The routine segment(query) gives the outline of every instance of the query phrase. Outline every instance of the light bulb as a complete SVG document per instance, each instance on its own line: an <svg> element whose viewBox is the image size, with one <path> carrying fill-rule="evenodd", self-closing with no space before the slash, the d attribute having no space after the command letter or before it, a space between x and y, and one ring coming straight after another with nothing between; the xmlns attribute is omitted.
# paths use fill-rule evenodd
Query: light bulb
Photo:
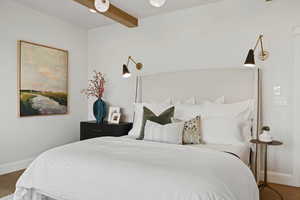
<svg viewBox="0 0 300 200"><path fill-rule="evenodd" d="M165 4L166 0L150 0L150 4L155 7L161 7Z"/></svg>
<svg viewBox="0 0 300 200"><path fill-rule="evenodd" d="M93 13L97 13L97 11L93 9L89 9L90 12Z"/></svg>
<svg viewBox="0 0 300 200"><path fill-rule="evenodd" d="M123 73L123 78L128 78L132 75L129 73L125 73L124 75Z"/></svg>
<svg viewBox="0 0 300 200"><path fill-rule="evenodd" d="M245 67L252 68L256 67L256 65L254 64L244 64Z"/></svg>
<svg viewBox="0 0 300 200"><path fill-rule="evenodd" d="M107 11L109 9L110 5L110 4L109 0L95 0L95 4L94 2L95 7L98 11L103 13Z"/></svg>

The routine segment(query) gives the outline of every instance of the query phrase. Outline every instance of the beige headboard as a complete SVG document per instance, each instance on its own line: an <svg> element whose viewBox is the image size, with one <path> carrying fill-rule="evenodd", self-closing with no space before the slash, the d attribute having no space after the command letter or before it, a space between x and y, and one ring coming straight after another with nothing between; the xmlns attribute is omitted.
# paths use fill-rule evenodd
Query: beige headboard
<svg viewBox="0 0 300 200"><path fill-rule="evenodd" d="M226 68L218 69L215 68L211 69L205 69L185 71L169 72L157 74L143 76L141 83L141 98L143 102L152 101L156 101L158 102L163 101L170 97L176 101L187 99L194 96L198 102L209 99L212 100L221 96L225 96L226 103L231 103L252 98L253 99L257 99L257 70L244 68L245 69L237 68Z"/></svg>
<svg viewBox="0 0 300 200"><path fill-rule="evenodd" d="M142 76L140 84L140 100L144 102L152 101L161 102L171 97L175 101L188 99L194 96L199 103L203 100L212 100L225 95L225 103L233 103L239 101L250 99L254 99L256 102L252 127L253 127L253 138L256 138L260 129L260 95L260 86L259 69L241 68L214 68L210 69L204 69L184 71L170 72ZM255 161L259 163L259 160Z"/></svg>

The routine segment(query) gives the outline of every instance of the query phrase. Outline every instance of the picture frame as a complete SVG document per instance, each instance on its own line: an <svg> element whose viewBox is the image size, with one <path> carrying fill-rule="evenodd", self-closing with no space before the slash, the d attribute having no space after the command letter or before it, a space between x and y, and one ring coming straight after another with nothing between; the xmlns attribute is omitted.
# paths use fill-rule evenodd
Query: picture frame
<svg viewBox="0 0 300 200"><path fill-rule="evenodd" d="M113 113L112 116L111 123L114 124L119 124L121 115L120 113Z"/></svg>
<svg viewBox="0 0 300 200"><path fill-rule="evenodd" d="M120 109L121 111L120 107L109 107L108 122L111 123L112 123L112 118L113 114L118 113L120 113Z"/></svg>
<svg viewBox="0 0 300 200"><path fill-rule="evenodd" d="M61 49L31 42L20 40L17 42L18 52L18 82L17 86L18 102L18 116L21 117L47 116L52 115L65 115L69 113L69 93L68 91L69 55L68 51Z"/></svg>

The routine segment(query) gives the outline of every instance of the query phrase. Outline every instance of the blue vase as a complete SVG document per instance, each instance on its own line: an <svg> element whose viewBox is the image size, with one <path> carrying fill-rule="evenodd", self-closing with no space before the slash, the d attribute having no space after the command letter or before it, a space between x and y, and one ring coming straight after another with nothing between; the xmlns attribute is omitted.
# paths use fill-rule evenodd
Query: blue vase
<svg viewBox="0 0 300 200"><path fill-rule="evenodd" d="M103 123L103 121L106 115L106 104L100 97L98 100L94 102L93 109L93 113L96 119L96 121L98 124Z"/></svg>

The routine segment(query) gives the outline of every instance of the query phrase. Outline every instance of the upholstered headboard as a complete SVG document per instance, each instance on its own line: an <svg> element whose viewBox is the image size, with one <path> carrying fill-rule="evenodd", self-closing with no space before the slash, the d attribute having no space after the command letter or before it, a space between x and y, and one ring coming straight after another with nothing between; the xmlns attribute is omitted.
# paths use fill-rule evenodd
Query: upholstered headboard
<svg viewBox="0 0 300 200"><path fill-rule="evenodd" d="M226 104L248 99L257 99L257 70L252 69L228 68L217 69L213 68L214 69L205 69L185 71L170 72L150 75L143 76L141 83L141 97L142 101L156 101L160 102L165 100L170 97L176 101L187 99L194 96L198 102L209 99L213 100L221 96L225 96Z"/></svg>
<svg viewBox="0 0 300 200"><path fill-rule="evenodd" d="M232 103L244 100L252 99L256 100L253 123L253 137L257 136L260 124L260 116L261 118L260 109L260 86L259 69L245 68L217 68L193 70L185 71L167 72L156 74L142 76L140 83L139 96L140 101L147 102L162 102L169 98L175 101L185 100L195 96L197 102L201 102L203 100L213 100L224 95L225 99L225 103Z"/></svg>
<svg viewBox="0 0 300 200"><path fill-rule="evenodd" d="M260 128L260 88L259 69L239 68L213 68L211 69L204 69L184 71L170 72L142 76L140 83L140 100L144 102L154 101L159 102L165 101L166 99L171 98L175 101L185 100L195 96L198 103L204 100L212 100L225 95L225 103L232 103L244 100L253 99L256 101L253 122L253 138L257 138ZM257 159L256 162L260 162Z"/></svg>

